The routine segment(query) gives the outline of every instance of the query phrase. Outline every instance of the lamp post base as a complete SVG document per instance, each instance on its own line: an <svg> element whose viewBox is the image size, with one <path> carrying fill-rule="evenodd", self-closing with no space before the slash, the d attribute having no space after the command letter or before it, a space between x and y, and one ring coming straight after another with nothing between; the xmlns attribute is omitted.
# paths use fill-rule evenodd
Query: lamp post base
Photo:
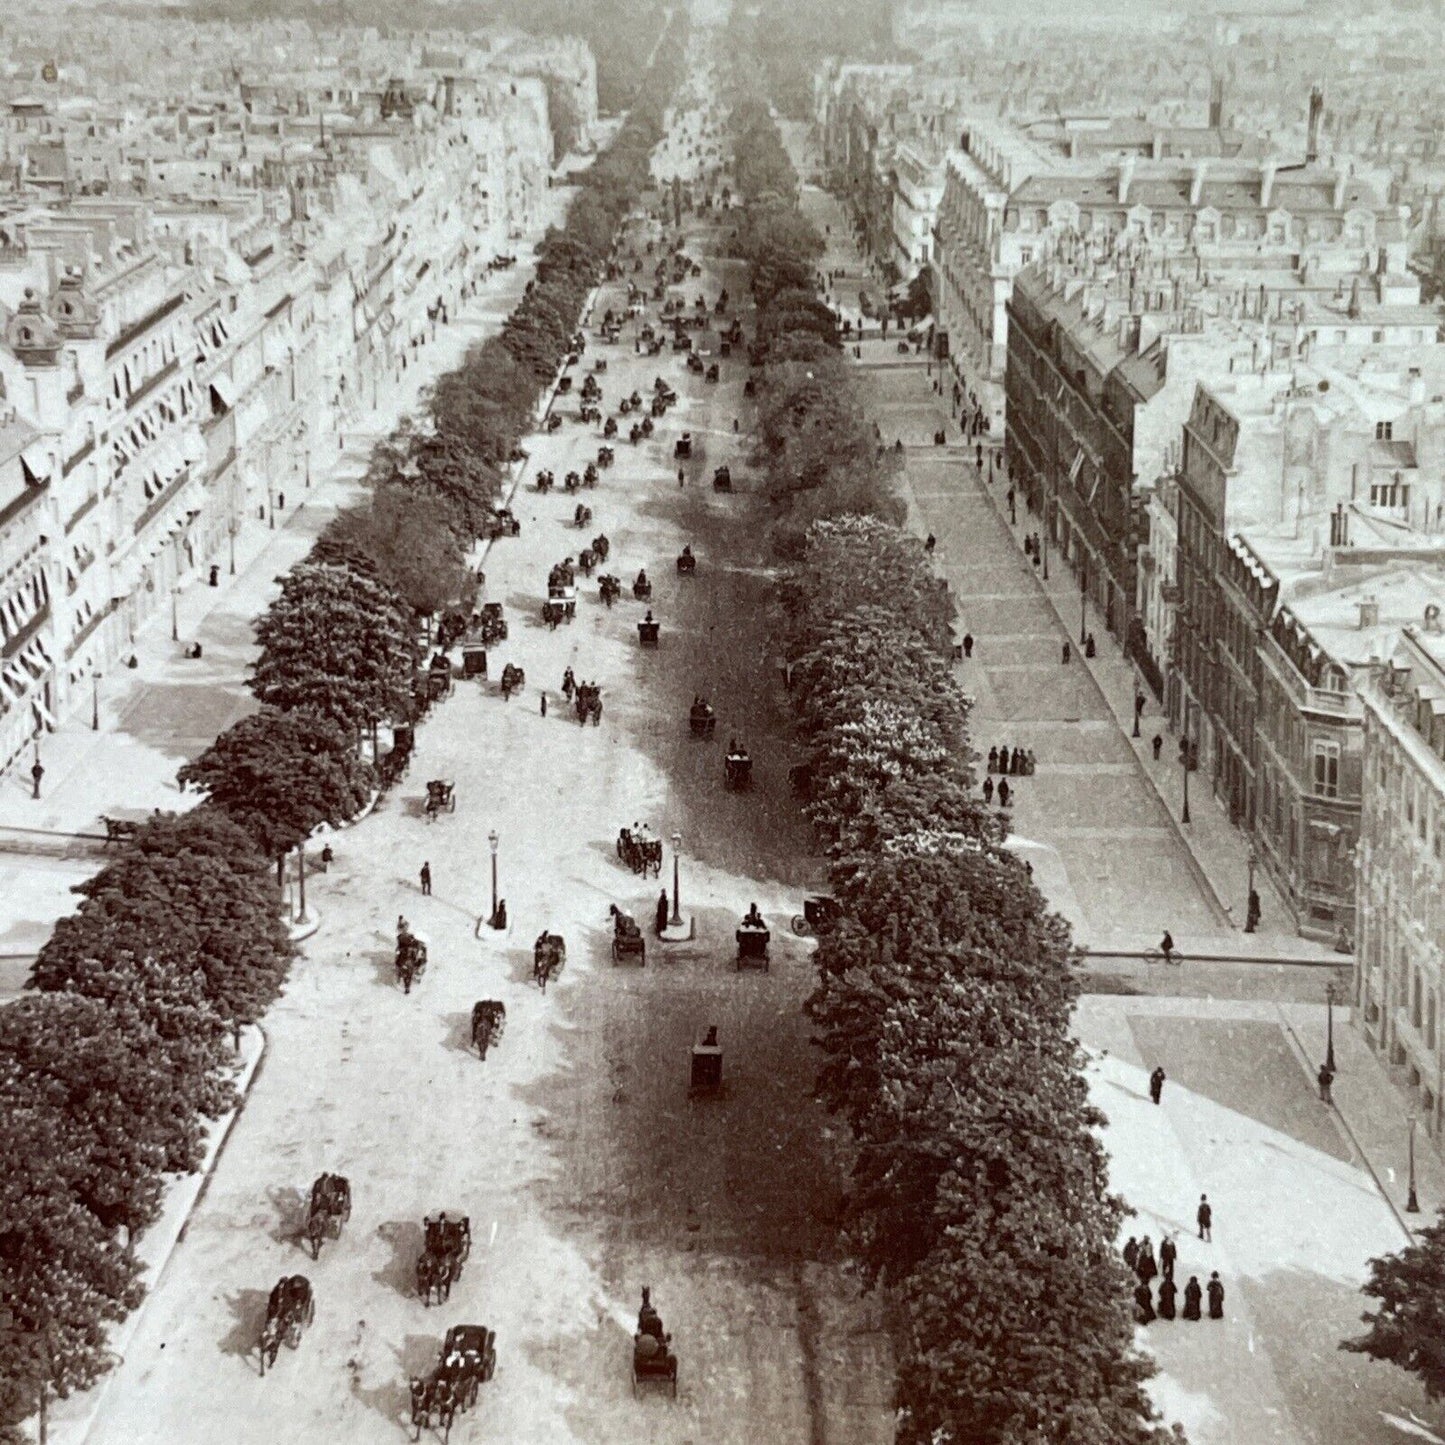
<svg viewBox="0 0 1445 1445"><path fill-rule="evenodd" d="M1415 1187L1411 1186L1405 1208L1405 1211L1412 1214L1421 1212Z"/></svg>
<svg viewBox="0 0 1445 1445"><path fill-rule="evenodd" d="M664 927L659 936L663 943L677 943L693 941L696 936L695 917L684 914L677 922L669 920L668 924Z"/></svg>

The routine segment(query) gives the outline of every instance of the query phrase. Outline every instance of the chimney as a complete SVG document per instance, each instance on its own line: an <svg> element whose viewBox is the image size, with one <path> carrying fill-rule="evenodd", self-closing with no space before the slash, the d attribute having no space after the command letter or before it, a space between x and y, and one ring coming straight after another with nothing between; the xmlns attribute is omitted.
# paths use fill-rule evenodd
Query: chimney
<svg viewBox="0 0 1445 1445"><path fill-rule="evenodd" d="M1120 162L1117 183L1117 201L1121 204L1127 204L1135 168L1135 157L1131 155L1122 158Z"/></svg>
<svg viewBox="0 0 1445 1445"><path fill-rule="evenodd" d="M1309 104L1309 114L1305 160L1307 164L1316 162L1319 156L1320 136L1324 104L1323 89L1317 84L1312 87Z"/></svg>
<svg viewBox="0 0 1445 1445"><path fill-rule="evenodd" d="M1277 162L1271 159L1261 163L1260 192L1260 207L1267 211L1270 206L1272 193L1277 167Z"/></svg>
<svg viewBox="0 0 1445 1445"><path fill-rule="evenodd" d="M1359 630L1365 630L1379 625L1380 613L1378 600L1371 594L1360 600L1358 604L1359 612Z"/></svg>
<svg viewBox="0 0 1445 1445"><path fill-rule="evenodd" d="M1207 159L1201 156L1195 162L1191 179L1190 200L1190 205L1195 208L1200 204L1207 168Z"/></svg>

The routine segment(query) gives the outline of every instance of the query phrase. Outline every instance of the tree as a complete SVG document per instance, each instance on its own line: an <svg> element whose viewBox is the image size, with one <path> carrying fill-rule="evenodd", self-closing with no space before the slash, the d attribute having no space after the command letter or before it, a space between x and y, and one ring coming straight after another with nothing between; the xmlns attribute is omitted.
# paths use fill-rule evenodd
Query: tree
<svg viewBox="0 0 1445 1445"><path fill-rule="evenodd" d="M408 714L413 656L409 624L402 602L392 590L348 568L308 561L298 564L281 581L281 594L254 625L261 651L249 685L261 703L288 709L305 708L330 718L343 727L356 729L374 721L402 718Z"/></svg>
<svg viewBox="0 0 1445 1445"><path fill-rule="evenodd" d="M1432 1401L1445 1396L1445 1209L1435 1222L1417 1231L1415 1240L1398 1253L1372 1259L1363 1293L1379 1302L1379 1308L1361 1316L1368 1329L1363 1335L1341 1342L1341 1349L1391 1363L1419 1378Z"/></svg>
<svg viewBox="0 0 1445 1445"><path fill-rule="evenodd" d="M74 1195L73 1181L85 1172L84 1160L51 1109L0 1095L0 1293L9 1339L0 1354L0 1402L7 1427L28 1417L51 1391L63 1397L93 1384L113 1363L105 1328L140 1303L139 1265Z"/></svg>
<svg viewBox="0 0 1445 1445"><path fill-rule="evenodd" d="M392 483L374 488L366 505L344 509L331 520L310 554L315 561L369 572L381 585L398 595L416 617L433 615L475 589L443 502Z"/></svg>
<svg viewBox="0 0 1445 1445"><path fill-rule="evenodd" d="M324 822L338 827L354 818L374 788L374 770L359 757L350 735L329 718L303 708L289 711L265 706L222 733L204 753L181 768L178 777L182 785L197 787L246 830L263 854L280 860Z"/></svg>
<svg viewBox="0 0 1445 1445"><path fill-rule="evenodd" d="M78 965L122 950L169 960L201 972L209 1002L229 1023L238 1042L240 1026L258 1020L282 988L295 951L280 917L280 898L266 858L243 828L214 807L204 806L186 815L161 815L146 823L118 859L74 890L85 899L76 915L60 920L38 956L31 985L46 990L65 988Z"/></svg>

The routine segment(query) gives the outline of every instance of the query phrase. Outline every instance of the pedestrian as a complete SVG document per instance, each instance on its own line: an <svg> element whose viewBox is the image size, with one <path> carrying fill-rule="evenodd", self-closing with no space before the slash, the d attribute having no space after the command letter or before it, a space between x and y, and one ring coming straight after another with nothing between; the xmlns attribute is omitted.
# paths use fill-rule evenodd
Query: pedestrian
<svg viewBox="0 0 1445 1445"><path fill-rule="evenodd" d="M1022 750L1015 745L1011 753L1008 771L1012 775L1018 776L1023 774L1023 757Z"/></svg>
<svg viewBox="0 0 1445 1445"><path fill-rule="evenodd" d="M926 553L931 555L935 549L936 545L936 537L930 532L927 537L924 545L924 549Z"/></svg>
<svg viewBox="0 0 1445 1445"><path fill-rule="evenodd" d="M1071 645L1066 641L1062 646L1061 661L1063 665L1068 665L1071 658Z"/></svg>
<svg viewBox="0 0 1445 1445"><path fill-rule="evenodd" d="M1146 1325L1153 1322L1156 1317L1152 1301L1151 1291L1149 1285L1141 1282L1134 1291L1135 1309L1135 1318L1138 1324Z"/></svg>
<svg viewBox="0 0 1445 1445"><path fill-rule="evenodd" d="M681 487L685 485L685 469L679 467L678 474L678 478L679 486Z"/></svg>
<svg viewBox="0 0 1445 1445"><path fill-rule="evenodd" d="M1212 1271L1207 1288L1208 1300L1208 1313L1210 1320L1223 1320L1224 1289L1218 1271Z"/></svg>
<svg viewBox="0 0 1445 1445"><path fill-rule="evenodd" d="M570 666L565 669L561 689L569 703L572 699L576 685L573 672Z"/></svg>
<svg viewBox="0 0 1445 1445"><path fill-rule="evenodd" d="M1023 544L1024 552L1027 557L1032 557L1033 553L1033 545L1032 534L1026 534Z"/></svg>
<svg viewBox="0 0 1445 1445"><path fill-rule="evenodd" d="M991 806L995 788L993 777L990 775L985 778L982 788L983 795L986 804Z"/></svg>
<svg viewBox="0 0 1445 1445"><path fill-rule="evenodd" d="M963 639L964 654L965 658L971 659L973 651L974 639L971 633L966 633Z"/></svg>
<svg viewBox="0 0 1445 1445"><path fill-rule="evenodd" d="M1250 888L1248 896L1245 932L1252 933L1256 931L1261 920L1261 910L1260 897L1256 889Z"/></svg>
<svg viewBox="0 0 1445 1445"><path fill-rule="evenodd" d="M1139 1255L1136 1266L1136 1271L1141 1281L1147 1285L1157 1276L1159 1272L1150 1238L1146 1236L1141 1240Z"/></svg>
<svg viewBox="0 0 1445 1445"><path fill-rule="evenodd" d="M1139 1249L1136 1237L1130 1236L1122 1252L1125 1264L1133 1273L1136 1269Z"/></svg>
<svg viewBox="0 0 1445 1445"><path fill-rule="evenodd" d="M1007 773L1007 766L1008 748L1006 746L998 748L998 762L996 770L999 774Z"/></svg>
<svg viewBox="0 0 1445 1445"><path fill-rule="evenodd" d="M1191 1276L1184 1290L1184 1303L1182 1313L1183 1319L1191 1321L1199 1321L1201 1317L1201 1304L1202 1292L1196 1276Z"/></svg>
<svg viewBox="0 0 1445 1445"><path fill-rule="evenodd" d="M1151 746L1153 758L1157 763L1160 759L1163 742L1162 735L1156 733L1151 741Z"/></svg>
<svg viewBox="0 0 1445 1445"><path fill-rule="evenodd" d="M1035 752L1031 749L1027 749L1025 755L1025 775L1030 776L1034 775L1036 766Z"/></svg>
<svg viewBox="0 0 1445 1445"><path fill-rule="evenodd" d="M1212 1209L1205 1194L1201 1194L1200 1203L1197 1210L1197 1220L1200 1239L1212 1243Z"/></svg>
<svg viewBox="0 0 1445 1445"><path fill-rule="evenodd" d="M1172 1235L1166 1234L1161 1241L1159 1252L1159 1260L1161 1272L1164 1279L1172 1283L1177 1255L1177 1248Z"/></svg>
<svg viewBox="0 0 1445 1445"><path fill-rule="evenodd" d="M1096 657L1097 653L1095 638L1092 632L1088 632L1085 639L1085 658L1092 659Z"/></svg>
<svg viewBox="0 0 1445 1445"><path fill-rule="evenodd" d="M33 787L33 800L39 800L41 783L45 770L37 756L30 771Z"/></svg>
<svg viewBox="0 0 1445 1445"><path fill-rule="evenodd" d="M334 850L328 842L323 848L320 857L322 865L323 871L329 870L330 865L334 859Z"/></svg>
<svg viewBox="0 0 1445 1445"><path fill-rule="evenodd" d="M1160 950L1166 963L1171 962L1174 946L1172 935L1168 930L1164 930L1160 945Z"/></svg>
<svg viewBox="0 0 1445 1445"><path fill-rule="evenodd" d="M1327 1105L1332 1105L1332 1091L1333 1071L1329 1068L1328 1063L1322 1063L1317 1074L1317 1078L1320 1100Z"/></svg>
<svg viewBox="0 0 1445 1445"><path fill-rule="evenodd" d="M424 861L421 867L419 876L421 892L425 896L430 896L432 892L432 878L429 861Z"/></svg>
<svg viewBox="0 0 1445 1445"><path fill-rule="evenodd" d="M1010 795L1010 789L1007 780L1004 779L999 782L997 791L999 802L1001 807L1006 808L1009 806Z"/></svg>
<svg viewBox="0 0 1445 1445"><path fill-rule="evenodd" d="M1172 1278L1167 1275L1162 1279L1159 1290L1158 1314L1160 1318L1172 1321L1176 1316L1176 1306L1177 1288Z"/></svg>
<svg viewBox="0 0 1445 1445"><path fill-rule="evenodd" d="M1011 525L1016 525L1016 503L1014 490L1011 485L1006 494L1006 499L1009 510Z"/></svg>
<svg viewBox="0 0 1445 1445"><path fill-rule="evenodd" d="M1149 1091L1152 1102L1157 1106L1161 1103L1162 1090L1166 1079L1166 1075L1162 1065L1155 1067L1150 1076L1149 1083Z"/></svg>
<svg viewBox="0 0 1445 1445"><path fill-rule="evenodd" d="M998 770L998 751L996 747L991 747L987 756L987 772L991 774Z"/></svg>
<svg viewBox="0 0 1445 1445"><path fill-rule="evenodd" d="M983 450L981 442L976 444L976 468L981 472L983 468Z"/></svg>
<svg viewBox="0 0 1445 1445"><path fill-rule="evenodd" d="M547 695L545 689L542 689L540 699L540 715L545 718L547 715Z"/></svg>
<svg viewBox="0 0 1445 1445"><path fill-rule="evenodd" d="M669 915L669 901L666 889L661 889L656 906L655 921L657 933L660 937L668 923Z"/></svg>

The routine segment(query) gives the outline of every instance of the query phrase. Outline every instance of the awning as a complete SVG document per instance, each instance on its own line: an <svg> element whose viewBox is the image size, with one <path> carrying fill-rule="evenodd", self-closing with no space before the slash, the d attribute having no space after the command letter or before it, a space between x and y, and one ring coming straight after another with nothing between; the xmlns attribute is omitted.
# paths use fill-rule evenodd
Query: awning
<svg viewBox="0 0 1445 1445"><path fill-rule="evenodd" d="M198 431L188 430L182 435L181 446L181 453L186 463L195 465L206 459L207 451L205 443Z"/></svg>
<svg viewBox="0 0 1445 1445"><path fill-rule="evenodd" d="M911 325L909 329L909 334L916 334L927 330L934 325L934 317L930 312Z"/></svg>
<svg viewBox="0 0 1445 1445"><path fill-rule="evenodd" d="M222 412L234 409L236 392L235 382L228 374L219 373L210 379L209 383L213 400L213 407L218 407Z"/></svg>
<svg viewBox="0 0 1445 1445"><path fill-rule="evenodd" d="M28 699L39 727L50 730L56 730L58 726L56 720L44 703L41 697L33 695Z"/></svg>
<svg viewBox="0 0 1445 1445"><path fill-rule="evenodd" d="M53 465L53 459L48 449L42 443L35 443L21 451L21 460L27 482L35 487L44 484L50 477Z"/></svg>

